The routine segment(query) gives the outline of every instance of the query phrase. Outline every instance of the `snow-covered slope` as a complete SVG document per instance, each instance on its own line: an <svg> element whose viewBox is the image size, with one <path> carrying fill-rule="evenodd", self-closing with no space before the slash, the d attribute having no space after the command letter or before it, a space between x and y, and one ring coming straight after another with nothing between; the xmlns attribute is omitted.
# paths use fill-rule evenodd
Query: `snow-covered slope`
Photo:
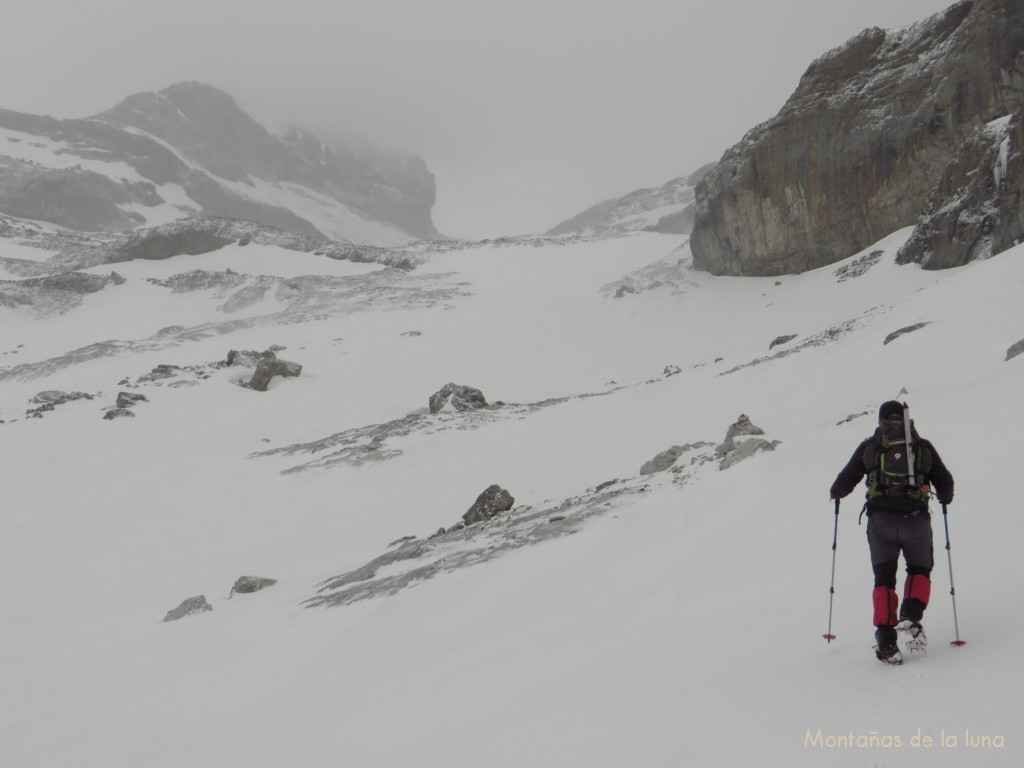
<svg viewBox="0 0 1024 768"><path fill-rule="evenodd" d="M710 166L701 169L690 176L673 179L659 188L636 190L621 198L604 201L557 225L548 231L548 235L564 235L571 234L590 237L606 237L641 231L653 231L672 234L687 234L692 227L694 216L695 186Z"/></svg>
<svg viewBox="0 0 1024 768"><path fill-rule="evenodd" d="M595 242L522 241L438 250L412 271L340 262L265 246L227 246L214 254L117 265L124 282L107 284L61 315L0 306L0 460L5 472L0 559L4 614L0 662L0 766L336 766L1018 765L1022 753L1014 727L1024 669L1013 651L1020 631L1015 437L1023 427L1024 356L1006 360L1007 348L1024 337L1024 250L940 273L892 263L906 230L838 265L787 278L718 278L692 271L685 237L646 233ZM892 669L872 654L871 575L856 496L843 502L838 523L833 630L839 639L826 645L834 515L827 488L860 439L872 430L878 404L905 391L921 433L933 440L958 481L949 516L961 649L948 645L955 638L942 516L934 515L937 554L927 656ZM303 365L298 378L275 378L266 393L239 387L253 370L221 365L229 350L265 350L276 344L278 357ZM743 413L776 445L724 470L714 450ZM492 408L426 414L427 398L448 381L481 389ZM461 531L453 524L491 483L516 497L512 511ZM27 419L28 400L45 389L89 394ZM201 593L214 610L164 624L165 612ZM671 446L688 446L671 469L641 476L640 466ZM144 395L130 418L102 419L121 391ZM243 574L279 580L260 593L228 595ZM337 579L375 562L355 585L366 599L344 600ZM884 344L891 332L926 323Z"/></svg>

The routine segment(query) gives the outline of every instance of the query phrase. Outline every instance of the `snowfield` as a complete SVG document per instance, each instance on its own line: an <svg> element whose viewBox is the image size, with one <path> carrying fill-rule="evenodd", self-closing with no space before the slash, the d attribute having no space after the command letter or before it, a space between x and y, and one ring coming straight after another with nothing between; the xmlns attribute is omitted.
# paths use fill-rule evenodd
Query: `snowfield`
<svg viewBox="0 0 1024 768"><path fill-rule="evenodd" d="M838 265L784 278L721 278L692 271L686 237L644 234L594 241L501 241L440 252L408 274L263 247L228 247L212 254L114 265L127 282L108 286L63 315L40 317L0 305L0 463L5 468L0 519L0 765L11 768L434 766L1017 766L1024 754L1017 728L1024 667L1014 651L1022 630L1017 436L1024 430L1024 355L1005 361L1007 348L1024 337L1024 246L962 268L932 273L892 262L905 230ZM960 637L969 643L957 649L942 512L933 504L936 558L926 654L891 668L874 659L870 569L858 490L840 505L832 641L826 644L834 516L827 489L860 440L873 430L878 404L895 396L908 401L920 432L934 442L958 483L948 518ZM451 527L491 483L516 497L509 521L541 511L535 527L502 528L501 517L464 530L429 573L396 591L336 607L303 607L322 583L395 550L397 540ZM215 289L176 293L147 281L196 270L293 279L317 274L353 285L359 301L336 286L309 304L275 291L232 315ZM684 454L672 470L641 476L640 465L674 445L719 442L742 413L779 445L722 470L708 447ZM215 366L232 350L265 350L304 366L298 378L276 378L263 394L237 386L252 370ZM379 437L374 447L328 464L288 471L327 454L280 451L363 428ZM427 398L449 381L478 388L500 409L426 415ZM28 400L44 389L92 394L27 419ZM214 610L165 624L162 617L187 597L203 594ZM465 550L497 541L515 544L476 565L449 568ZM130 418L102 419L121 390L145 395ZM63 355L101 340L123 342L115 352L73 363ZM279 583L257 593L228 595L243 574L274 578ZM171 379L144 379L158 365L182 366ZM377 575L395 576L416 564L396 560ZM614 284L632 274L633 291L614 299ZM23 257L16 244L0 239L0 256ZM150 342L166 326L181 326L161 346ZM919 323L927 325L882 344L889 334Z"/></svg>

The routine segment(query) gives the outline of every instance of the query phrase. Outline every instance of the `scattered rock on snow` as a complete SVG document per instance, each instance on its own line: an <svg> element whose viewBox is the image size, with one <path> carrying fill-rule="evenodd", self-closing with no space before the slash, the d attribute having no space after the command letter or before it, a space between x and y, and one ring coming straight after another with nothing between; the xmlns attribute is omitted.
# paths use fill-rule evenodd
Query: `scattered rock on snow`
<svg viewBox="0 0 1024 768"><path fill-rule="evenodd" d="M770 343L769 350L777 346L785 344L797 338L797 334L789 334L787 335L781 335L777 337Z"/></svg>
<svg viewBox="0 0 1024 768"><path fill-rule="evenodd" d="M265 357L260 360L252 377L247 386L251 389L262 392L266 391L272 376L297 377L301 374L302 368L300 364L279 359L275 357Z"/></svg>
<svg viewBox="0 0 1024 768"><path fill-rule="evenodd" d="M135 412L129 408L125 407L116 407L106 410L103 416L103 419L108 420L112 420L123 417L135 417Z"/></svg>
<svg viewBox="0 0 1024 768"><path fill-rule="evenodd" d="M213 610L203 595L199 595L185 600L176 608L168 612L162 622L175 621L191 615L207 612Z"/></svg>
<svg viewBox="0 0 1024 768"><path fill-rule="evenodd" d="M651 474L666 470L673 466L680 456L689 451L703 447L710 446L712 443L702 442L696 443L689 443L679 446L674 446L658 454L652 459L644 463L640 469L640 475ZM598 490L602 489L599 485Z"/></svg>
<svg viewBox="0 0 1024 768"><path fill-rule="evenodd" d="M922 322L902 328L887 335L882 344L886 345L897 338L905 334L910 333L925 327L930 323L928 322Z"/></svg>
<svg viewBox="0 0 1024 768"><path fill-rule="evenodd" d="M56 406L81 399L93 400L93 395L82 392L66 392L59 390L46 390L36 394L29 402L37 404L36 408L26 409L26 416L30 418L42 418L44 412L53 411Z"/></svg>
<svg viewBox="0 0 1024 768"><path fill-rule="evenodd" d="M493 517L512 508L514 504L514 499L508 491L497 485L491 485L479 495L476 501L462 517L467 526Z"/></svg>
<svg viewBox="0 0 1024 768"><path fill-rule="evenodd" d="M237 579L232 588L230 595L237 593L250 594L271 586L277 583L277 579L249 576L242 576Z"/></svg>
<svg viewBox="0 0 1024 768"><path fill-rule="evenodd" d="M466 386L449 383L429 397L429 410L432 415L448 408L458 411L466 411L479 409L487 406L486 400L481 390Z"/></svg>
<svg viewBox="0 0 1024 768"><path fill-rule="evenodd" d="M756 436L765 434L763 430L752 423L747 415L741 413L736 422L729 427L724 441L715 450L716 456L719 460L719 468L723 470L731 467L758 452L774 450L780 441L776 440L769 441ZM737 438L747 438L738 441Z"/></svg>
<svg viewBox="0 0 1024 768"><path fill-rule="evenodd" d="M159 364L149 373L138 378L138 383L146 383L173 377L182 370L180 366L165 364Z"/></svg>
<svg viewBox="0 0 1024 768"><path fill-rule="evenodd" d="M122 391L117 395L116 406L118 408L129 408L138 402L148 402L148 398L144 395L140 393L131 393Z"/></svg>

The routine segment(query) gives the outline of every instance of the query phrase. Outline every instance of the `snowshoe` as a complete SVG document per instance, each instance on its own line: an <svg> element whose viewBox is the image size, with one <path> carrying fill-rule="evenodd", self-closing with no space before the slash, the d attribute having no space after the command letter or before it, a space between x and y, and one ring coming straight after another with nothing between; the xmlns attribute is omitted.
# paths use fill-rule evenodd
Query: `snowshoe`
<svg viewBox="0 0 1024 768"><path fill-rule="evenodd" d="M927 646L927 638L922 625L918 621L904 620L897 625L897 630L905 638L904 643L906 650L910 653L924 653Z"/></svg>

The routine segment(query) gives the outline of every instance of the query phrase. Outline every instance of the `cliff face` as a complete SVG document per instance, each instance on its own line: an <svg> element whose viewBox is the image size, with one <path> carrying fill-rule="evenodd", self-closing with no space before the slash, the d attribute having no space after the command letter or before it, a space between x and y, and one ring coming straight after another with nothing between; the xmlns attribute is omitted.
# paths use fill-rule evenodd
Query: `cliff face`
<svg viewBox="0 0 1024 768"><path fill-rule="evenodd" d="M965 142L973 139L986 124L1012 113L1024 98L1024 5L1017 0L966 0L910 28L889 32L872 28L811 64L792 96L775 117L750 131L741 142L731 148L697 188L697 212L691 241L695 266L718 275L771 275L805 271L843 259L893 231L916 223L926 202Z"/></svg>
<svg viewBox="0 0 1024 768"><path fill-rule="evenodd" d="M1009 117L987 124L961 145L957 155L949 164L928 197L921 217L910 238L896 255L899 263L915 262L927 269L939 269L960 266L974 260L987 258L1019 243L1024 237L1024 154L1019 149L1024 146L1024 105Z"/></svg>

